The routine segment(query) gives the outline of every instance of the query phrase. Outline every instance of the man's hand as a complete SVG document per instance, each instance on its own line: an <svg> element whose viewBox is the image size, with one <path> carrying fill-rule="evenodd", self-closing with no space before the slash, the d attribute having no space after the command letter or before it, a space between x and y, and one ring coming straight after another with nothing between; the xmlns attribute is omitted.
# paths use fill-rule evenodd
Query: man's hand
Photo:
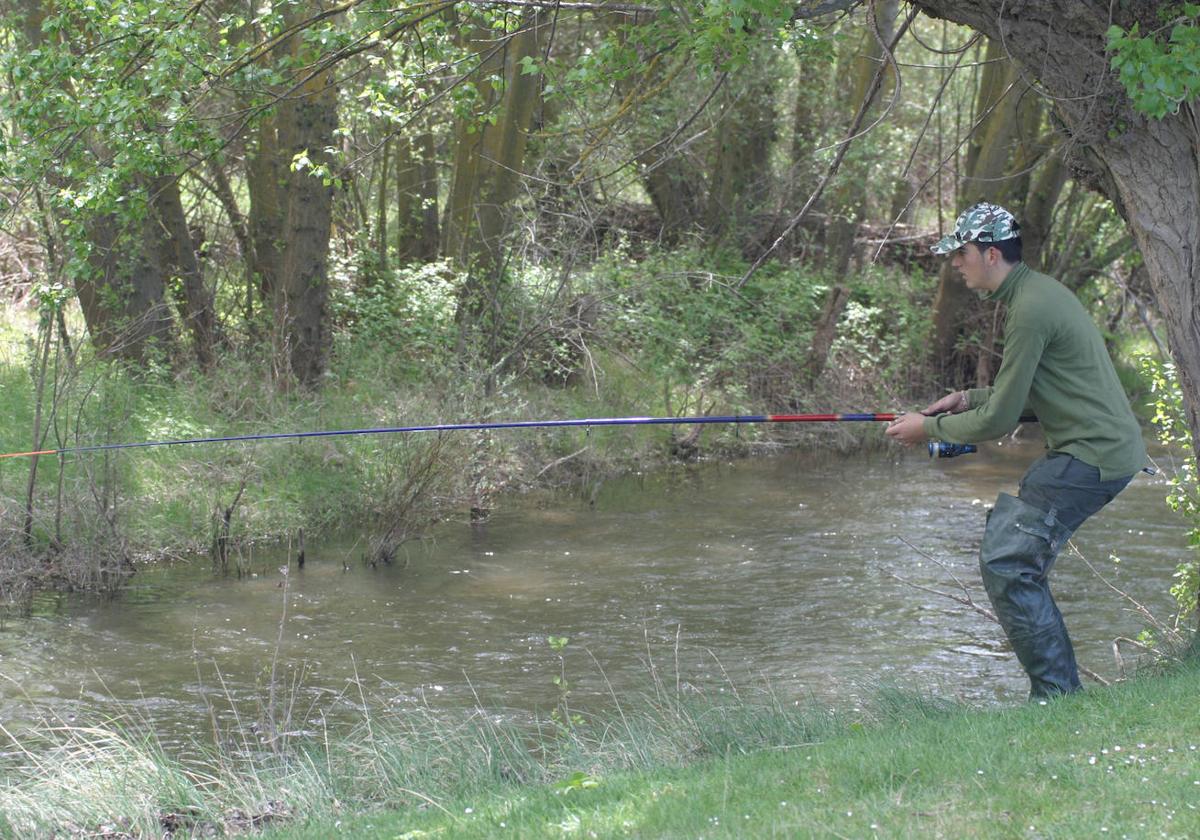
<svg viewBox="0 0 1200 840"><path fill-rule="evenodd" d="M933 416L947 412L955 414L967 410L969 404L966 391L956 391L934 402L924 409L921 413L927 416Z"/></svg>
<svg viewBox="0 0 1200 840"><path fill-rule="evenodd" d="M923 427L924 415L917 413L904 413L894 420L885 428L885 435L905 446L913 446L925 441L929 438L925 433Z"/></svg>

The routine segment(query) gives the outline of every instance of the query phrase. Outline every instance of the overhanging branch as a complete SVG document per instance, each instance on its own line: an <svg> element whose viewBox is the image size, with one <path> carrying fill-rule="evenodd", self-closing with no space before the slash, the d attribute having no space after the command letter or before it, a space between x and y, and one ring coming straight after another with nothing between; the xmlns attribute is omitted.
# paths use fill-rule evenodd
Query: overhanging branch
<svg viewBox="0 0 1200 840"><path fill-rule="evenodd" d="M821 0L821 2L811 3L800 3L792 13L792 20L804 20L817 18L837 12L848 12L861 5L863 0Z"/></svg>

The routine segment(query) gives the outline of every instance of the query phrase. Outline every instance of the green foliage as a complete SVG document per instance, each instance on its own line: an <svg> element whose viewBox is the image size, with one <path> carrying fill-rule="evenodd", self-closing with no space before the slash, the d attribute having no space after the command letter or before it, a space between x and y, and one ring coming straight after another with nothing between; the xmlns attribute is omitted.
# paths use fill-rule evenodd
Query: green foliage
<svg viewBox="0 0 1200 840"><path fill-rule="evenodd" d="M548 645L559 658L559 673L552 678L552 683L556 686L558 695L556 705L550 716L550 722L563 738L570 737L573 727L579 727L585 722L582 716L572 711L569 704L571 685L566 676L565 652L570 637L549 635L547 639ZM580 784L576 786L577 790L589 785L583 785L581 780Z"/></svg>
<svg viewBox="0 0 1200 840"><path fill-rule="evenodd" d="M928 312L935 278L920 274L908 275L872 266L855 278L850 287L851 297L842 316L832 352L840 369L856 372L860 378L894 388L892 395L902 399L908 396L903 386L915 387L931 328Z"/></svg>
<svg viewBox="0 0 1200 840"><path fill-rule="evenodd" d="M1191 526L1188 535L1189 546L1194 550L1200 550L1200 482L1198 482L1197 461L1185 412L1182 392L1173 364L1160 362L1155 358L1147 356L1142 359L1142 369L1152 387L1154 415L1152 419L1158 431L1159 440L1174 451L1180 453L1183 460L1179 472L1170 478L1170 490L1167 501L1171 508L1185 518ZM1197 611L1200 594L1200 558L1194 554L1179 563L1174 576L1176 581L1170 590L1179 605L1180 619Z"/></svg>
<svg viewBox="0 0 1200 840"><path fill-rule="evenodd" d="M348 259L336 258L332 261L330 309L334 325L344 331L340 339L343 345L361 343L388 348L409 371L422 369L428 372L447 360L453 350L455 312L457 305L457 291L463 279L444 262L411 265L380 273L376 251L362 246Z"/></svg>
<svg viewBox="0 0 1200 840"><path fill-rule="evenodd" d="M598 787L600 786L600 779L581 771L576 771L565 779L557 783L554 787L555 792L564 795L574 792L580 792Z"/></svg>
<svg viewBox="0 0 1200 840"><path fill-rule="evenodd" d="M1182 103L1194 101L1200 94L1200 4L1188 2L1168 5L1163 13L1168 19L1162 29L1144 35L1137 22L1127 30L1115 25L1108 30L1108 48L1112 55L1111 63L1137 110L1155 119L1177 113ZM1168 26L1169 34L1161 36Z"/></svg>
<svg viewBox="0 0 1200 840"><path fill-rule="evenodd" d="M698 384L702 388L717 388L738 399L748 398L747 387L754 372L774 363L802 364L807 354L813 323L826 287L824 279L803 269L768 264L740 289L734 285L746 268L743 260L728 253L717 254L685 250L668 253L656 253L639 262L616 257L601 262L592 273L613 292L613 340L621 346L638 348L637 358L651 372L677 382Z"/></svg>
<svg viewBox="0 0 1200 840"><path fill-rule="evenodd" d="M31 46L9 38L1 60L21 95L4 97L3 112L26 141L8 148L7 171L20 185L35 185L47 174L47 160L54 160L54 180L61 186L50 194L51 206L61 215L68 230L81 219L111 213L139 215L145 208L129 194L138 177L178 171L183 155L211 151L219 141L198 119L188 98L204 88L212 56L205 29L194 24L195 4L127 2L120 0L54 3L41 25L40 42Z"/></svg>
<svg viewBox="0 0 1200 840"><path fill-rule="evenodd" d="M791 28L794 4L786 0L688 0L674 6L670 14L655 15L612 26L596 43L566 63L555 60L537 66L548 78L544 94L572 100L589 95L606 95L614 80L627 79L646 72L655 63L691 66L699 77L704 78L745 67L781 42ZM531 59L522 72L534 72L535 60Z"/></svg>

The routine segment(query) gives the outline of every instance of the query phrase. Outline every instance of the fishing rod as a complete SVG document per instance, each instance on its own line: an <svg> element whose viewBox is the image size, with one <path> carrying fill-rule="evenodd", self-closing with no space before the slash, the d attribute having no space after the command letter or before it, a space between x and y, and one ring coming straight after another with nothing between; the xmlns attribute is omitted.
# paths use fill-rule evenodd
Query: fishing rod
<svg viewBox="0 0 1200 840"><path fill-rule="evenodd" d="M384 434L537 428L588 427L654 425L857 422L891 422L901 415L894 413L827 413L823 414L778 414L676 417L620 417L418 425L318 431L274 433L102 444L0 454L0 459L43 456L53 456L128 449L201 444ZM928 446L930 457L952 457L977 451L974 445L931 441ZM1022 417L1023 422L1035 421L1037 418Z"/></svg>

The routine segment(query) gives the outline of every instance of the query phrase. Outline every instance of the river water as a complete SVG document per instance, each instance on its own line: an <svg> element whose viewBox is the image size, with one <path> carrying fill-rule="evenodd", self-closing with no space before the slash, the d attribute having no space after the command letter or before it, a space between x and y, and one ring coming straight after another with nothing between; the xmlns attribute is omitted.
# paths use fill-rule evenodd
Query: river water
<svg viewBox="0 0 1200 840"><path fill-rule="evenodd" d="M845 707L881 683L984 703L1022 701L1028 685L992 622L956 603L908 584L955 592L954 573L983 601L975 559L987 508L1000 490L1011 492L1041 443L987 444L979 454L934 463L915 450L832 457L801 453L704 464L609 481L597 492L508 499L485 525L445 524L429 540L408 546L407 564L371 569L354 538L309 547L306 567L284 575L285 552L259 550L251 560L257 576L241 580L213 577L207 564L144 571L115 599L43 595L29 618L9 619L0 630L0 720L18 728L46 715L89 724L114 714L136 717L171 742L211 730L210 715L252 717L267 700L272 665L278 678L277 703L295 702L294 718L354 718L362 708L426 706L449 712L476 707L524 718L549 712L559 695L552 678L565 668L574 706L595 709L660 686L714 692L768 688L781 702L816 700ZM1116 501L1080 529L1074 543L1107 578L1163 617L1173 612L1168 590L1174 566L1185 553L1185 525L1164 505L1165 479L1140 475ZM1065 551L1055 571L1055 591L1083 664L1108 678L1118 673L1110 643L1143 627L1136 614L1077 558ZM551 636L568 637L561 659L546 641Z"/></svg>

